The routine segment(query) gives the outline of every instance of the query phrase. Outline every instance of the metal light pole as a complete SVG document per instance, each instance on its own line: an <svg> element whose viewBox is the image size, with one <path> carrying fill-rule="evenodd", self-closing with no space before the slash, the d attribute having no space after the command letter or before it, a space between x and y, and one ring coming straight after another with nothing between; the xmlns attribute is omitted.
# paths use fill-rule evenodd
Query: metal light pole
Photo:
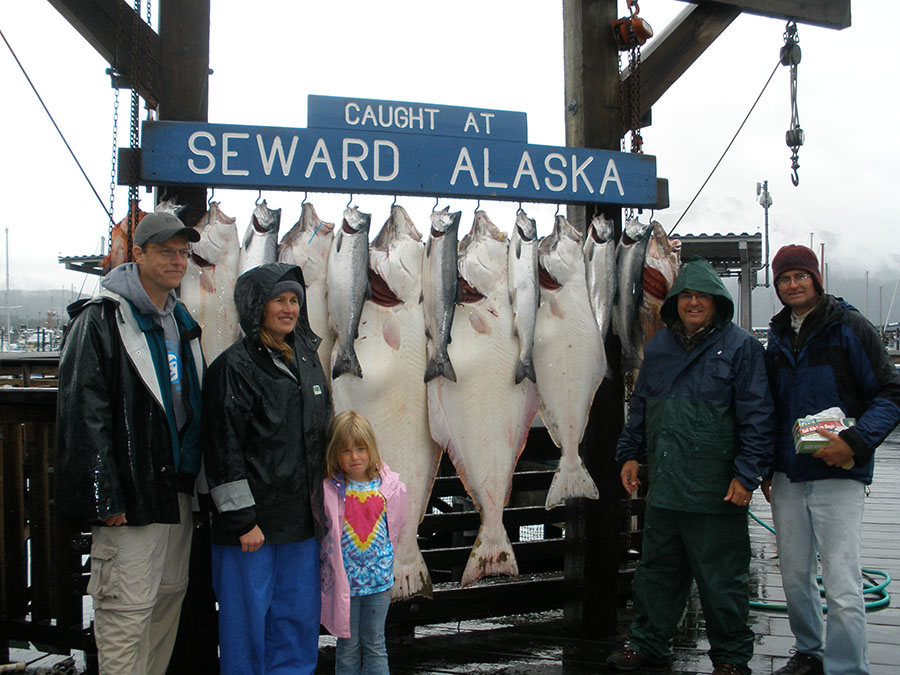
<svg viewBox="0 0 900 675"><path fill-rule="evenodd" d="M765 224L764 230L766 265L765 266L766 271L765 282L765 287L769 288L770 282L769 273L770 269L769 260L769 208L773 202L770 194L768 191L768 181L765 180L761 183L757 182L756 187L756 192L760 205L764 208L765 218L764 222Z"/></svg>

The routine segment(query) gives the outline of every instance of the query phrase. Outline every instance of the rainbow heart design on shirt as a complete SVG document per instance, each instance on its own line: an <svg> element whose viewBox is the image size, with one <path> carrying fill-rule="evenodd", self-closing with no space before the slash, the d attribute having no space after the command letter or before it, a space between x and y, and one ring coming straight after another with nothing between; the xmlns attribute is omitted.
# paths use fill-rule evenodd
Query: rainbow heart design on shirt
<svg viewBox="0 0 900 675"><path fill-rule="evenodd" d="M369 493L348 493L345 498L345 526L349 534L360 549L364 550L368 548L374 539L379 518L385 507L385 499L380 492L374 491Z"/></svg>

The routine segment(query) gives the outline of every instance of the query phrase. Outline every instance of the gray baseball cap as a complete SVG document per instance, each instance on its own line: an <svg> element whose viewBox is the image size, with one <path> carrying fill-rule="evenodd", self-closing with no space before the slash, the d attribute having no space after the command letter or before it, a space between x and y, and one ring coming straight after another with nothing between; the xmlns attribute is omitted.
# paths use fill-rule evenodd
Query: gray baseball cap
<svg viewBox="0 0 900 675"><path fill-rule="evenodd" d="M133 245L143 247L147 242L162 243L179 234L184 234L190 242L198 242L201 234L196 229L188 227L177 217L169 213L152 212L146 215L139 223L134 231L133 240Z"/></svg>

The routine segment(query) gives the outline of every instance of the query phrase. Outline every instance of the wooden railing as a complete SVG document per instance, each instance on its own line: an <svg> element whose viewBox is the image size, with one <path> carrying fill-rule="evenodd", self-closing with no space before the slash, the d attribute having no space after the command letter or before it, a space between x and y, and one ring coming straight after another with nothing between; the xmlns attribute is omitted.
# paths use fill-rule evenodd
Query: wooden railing
<svg viewBox="0 0 900 675"><path fill-rule="evenodd" d="M0 501L4 509L0 522L3 570L0 576L0 662L8 662L8 647L11 639L37 644L43 651L63 653L76 648L89 653L94 651L92 634L83 626L82 597L85 591L87 571L82 563L82 554L89 553L89 542L79 532L66 529L57 516L53 497L54 488L56 388L0 388Z"/></svg>

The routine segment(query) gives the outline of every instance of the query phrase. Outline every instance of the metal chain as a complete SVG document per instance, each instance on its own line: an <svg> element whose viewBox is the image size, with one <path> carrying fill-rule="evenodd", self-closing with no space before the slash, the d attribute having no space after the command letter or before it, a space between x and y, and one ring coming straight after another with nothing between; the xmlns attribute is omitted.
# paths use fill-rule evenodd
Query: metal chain
<svg viewBox="0 0 900 675"><path fill-rule="evenodd" d="M634 36L632 24L629 23L629 34L631 35L634 45L631 49L629 59L631 71L630 84L631 121L631 153L643 154L643 141L640 130L640 72L641 68L640 47L637 40Z"/></svg>
<svg viewBox="0 0 900 675"><path fill-rule="evenodd" d="M137 158L137 153L139 146L138 124L139 118L139 95L137 90L139 79L139 71L138 67L141 29L140 20L141 0L134 0L132 24L131 63L131 99L130 122L130 146L131 154L128 196L129 203L126 233L126 257L127 261L132 261L132 233L136 225L139 199L138 188L136 176L139 170Z"/></svg>
<svg viewBox="0 0 900 675"><path fill-rule="evenodd" d="M118 145L117 136L119 113L119 91L118 87L114 85L114 111L113 118L111 160L109 208L108 210L110 223L109 228L109 235L107 253L111 244L112 232L114 224L114 211L117 165Z"/></svg>
<svg viewBox="0 0 900 675"><path fill-rule="evenodd" d="M620 135L620 150L625 153L625 131L626 127L625 112L625 90L624 79L626 74L623 70L622 65L621 51L617 51L619 82L618 80L619 98L620 120L621 137Z"/></svg>

